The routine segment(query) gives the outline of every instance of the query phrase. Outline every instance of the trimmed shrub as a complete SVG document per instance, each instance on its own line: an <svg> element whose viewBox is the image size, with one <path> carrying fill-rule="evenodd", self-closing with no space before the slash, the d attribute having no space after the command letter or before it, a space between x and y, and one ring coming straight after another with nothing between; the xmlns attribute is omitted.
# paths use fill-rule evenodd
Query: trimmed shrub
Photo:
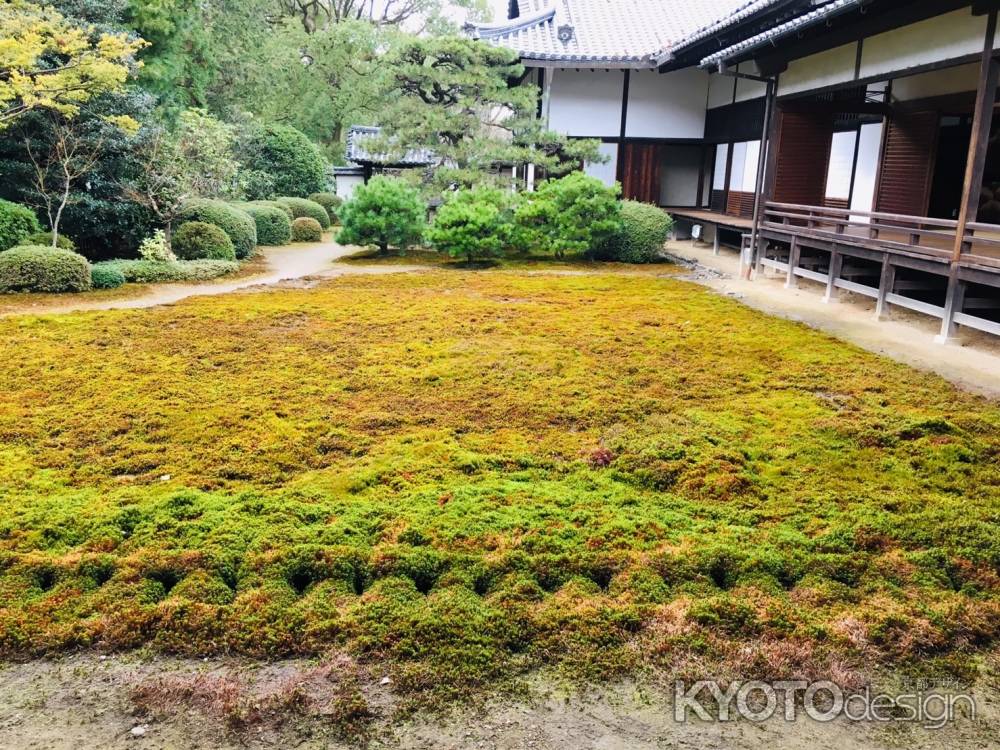
<svg viewBox="0 0 1000 750"><path fill-rule="evenodd" d="M71 251L42 246L31 245L15 247L0 254L0 292L22 291L41 292L72 292L85 291L91 287L91 268L86 258Z"/></svg>
<svg viewBox="0 0 1000 750"><path fill-rule="evenodd" d="M230 237L237 259L243 259L252 255L257 244L256 224L247 212L219 200L199 199L188 202L184 207L179 218L183 221L196 221L211 224L223 230Z"/></svg>
<svg viewBox="0 0 1000 750"><path fill-rule="evenodd" d="M23 240L21 244L26 245L51 246L52 242L52 231L44 231L31 234ZM60 234L57 239L57 248L74 251L76 250L75 244L67 235Z"/></svg>
<svg viewBox="0 0 1000 750"><path fill-rule="evenodd" d="M381 254L386 254L391 246L403 250L420 241L425 227L426 208L417 190L399 179L382 176L377 176L356 189L351 200L344 204L339 213L343 227L336 240L342 244L371 245L376 246Z"/></svg>
<svg viewBox="0 0 1000 750"><path fill-rule="evenodd" d="M282 203L278 200L258 200L250 202L250 205L275 207L281 210L291 219L296 218L292 209L289 205Z"/></svg>
<svg viewBox="0 0 1000 750"><path fill-rule="evenodd" d="M94 264L94 269L113 269L122 274L128 283L154 283L184 281L197 281L208 280L231 274L239 270L239 263L234 261L206 259L185 261L167 262L128 259L107 261Z"/></svg>
<svg viewBox="0 0 1000 750"><path fill-rule="evenodd" d="M673 223L672 218L656 206L631 200L623 200L621 206L622 226L599 249L596 255L599 259L629 263L648 263L656 261L660 255Z"/></svg>
<svg viewBox="0 0 1000 750"><path fill-rule="evenodd" d="M161 262L170 262L178 260L167 243L165 233L162 229L158 229L150 236L143 239L138 248L138 253L141 259L148 261Z"/></svg>
<svg viewBox="0 0 1000 750"><path fill-rule="evenodd" d="M499 257L510 242L511 232L511 217L508 194L499 189L490 187L479 187L471 190L463 190L456 193L438 210L427 233L427 240L440 251L448 253L452 257L466 257L470 263L477 257Z"/></svg>
<svg viewBox="0 0 1000 750"><path fill-rule="evenodd" d="M98 264L91 267L91 284L94 289L111 289L121 287L126 283L126 279L121 270L113 266L103 266Z"/></svg>
<svg viewBox="0 0 1000 750"><path fill-rule="evenodd" d="M183 223L175 233L172 240L172 248L176 256L182 260L212 259L225 260L235 260L235 253L233 244L228 235L221 229L215 225L197 221Z"/></svg>
<svg viewBox="0 0 1000 750"><path fill-rule="evenodd" d="M259 245L275 246L288 244L291 238L291 222L292 218L288 209L277 204L249 203L240 203L235 206L247 212L254 220L256 225L257 239Z"/></svg>
<svg viewBox="0 0 1000 750"><path fill-rule="evenodd" d="M270 125L253 134L244 150L252 156L254 169L270 176L271 193L301 197L324 190L327 185L326 162L319 148L301 131L286 125ZM263 197L258 190L257 197ZM262 182L257 176L255 181Z"/></svg>
<svg viewBox="0 0 1000 750"><path fill-rule="evenodd" d="M325 208L320 204L308 199L291 197L280 197L275 200L290 209L294 218L309 217L315 219L324 230L330 227L330 217Z"/></svg>
<svg viewBox="0 0 1000 750"><path fill-rule="evenodd" d="M41 231L41 227L35 214L30 208L16 203L0 199L0 252L25 243L28 237Z"/></svg>
<svg viewBox="0 0 1000 750"><path fill-rule="evenodd" d="M331 224L336 224L338 220L337 215L337 211L343 203L342 199L334 193L326 192L312 193L308 198L324 207L329 217Z"/></svg>
<svg viewBox="0 0 1000 750"><path fill-rule="evenodd" d="M613 188L607 187L598 179L577 171L563 177L543 182L535 193L526 194L515 212L517 228L517 243L522 250L552 252L560 259L566 253L582 253L590 255L600 249L621 227L620 204L617 198L620 189L617 185Z"/></svg>
<svg viewBox="0 0 1000 750"><path fill-rule="evenodd" d="M322 228L319 222L310 217L300 217L293 220L291 228L293 242L317 242L322 240Z"/></svg>

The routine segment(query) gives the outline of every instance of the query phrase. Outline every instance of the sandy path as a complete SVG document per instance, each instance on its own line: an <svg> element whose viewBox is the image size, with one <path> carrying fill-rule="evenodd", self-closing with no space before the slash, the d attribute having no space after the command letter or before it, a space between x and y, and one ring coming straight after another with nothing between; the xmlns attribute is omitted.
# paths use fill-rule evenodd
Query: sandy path
<svg viewBox="0 0 1000 750"><path fill-rule="evenodd" d="M148 285L142 293L132 297L88 299L85 294L66 301L59 300L39 302L26 294L26 304L0 309L0 317L28 314L55 314L85 311L125 309L138 309L171 304L191 297L221 295L249 289L273 286L309 277L330 277L350 274L410 272L424 269L416 266L389 266L333 265L336 260L358 252L358 248L340 245L330 240L322 243L260 248L267 266L263 272L238 278L196 283L165 283Z"/></svg>

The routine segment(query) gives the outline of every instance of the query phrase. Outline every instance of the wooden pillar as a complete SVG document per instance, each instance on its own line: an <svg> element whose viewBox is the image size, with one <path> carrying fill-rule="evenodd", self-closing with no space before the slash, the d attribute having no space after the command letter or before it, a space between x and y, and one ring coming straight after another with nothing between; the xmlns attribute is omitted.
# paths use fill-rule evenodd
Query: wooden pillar
<svg viewBox="0 0 1000 750"><path fill-rule="evenodd" d="M715 225L714 231L713 246L713 255L719 256L720 252L720 229L718 225Z"/></svg>
<svg viewBox="0 0 1000 750"><path fill-rule="evenodd" d="M953 262L958 262L963 251L965 230L968 223L976 222L985 163L1000 65L992 52L997 23L997 9L989 11L983 52L981 57L971 135L963 186L963 193L958 217L952 258Z"/></svg>
<svg viewBox="0 0 1000 750"><path fill-rule="evenodd" d="M958 276L958 264L953 264L950 272L947 292L943 315L941 332L935 338L935 343L945 344L954 340L957 327L954 322L954 314L962 310L967 285Z"/></svg>
<svg viewBox="0 0 1000 750"><path fill-rule="evenodd" d="M765 177L769 170L772 132L771 121L773 117L774 101L776 90L776 84L775 79L767 80L765 98L765 111L758 157L753 214L750 242L750 255L742 272L743 277L749 279L755 266L759 266L759 262L755 256L759 256L759 228L764 203L768 197L764 189L766 181Z"/></svg>
<svg viewBox="0 0 1000 750"><path fill-rule="evenodd" d="M835 284L841 273L843 262L843 256L835 243L831 250L831 256L828 271L828 275L826 291L822 301L825 303L837 302L838 289Z"/></svg>
<svg viewBox="0 0 1000 750"><path fill-rule="evenodd" d="M883 259L877 298L876 299L876 306L875 315L878 320L883 320L887 318L887 309L886 296L893 292L895 280L895 267L892 263L890 254L887 252L883 254Z"/></svg>
<svg viewBox="0 0 1000 750"><path fill-rule="evenodd" d="M794 288L797 284L797 277L794 272L795 269L798 265L800 257L800 248L797 235L793 235L790 246L787 275L785 284L785 288Z"/></svg>
<svg viewBox="0 0 1000 750"><path fill-rule="evenodd" d="M943 344L952 339L955 333L954 314L961 311L964 297L965 285L958 277L958 265L965 247L966 226L976 221L995 102L1000 64L994 55L993 48L997 25L997 9L988 12L986 31L980 63L971 135L952 257L952 263L941 330L935 341Z"/></svg>

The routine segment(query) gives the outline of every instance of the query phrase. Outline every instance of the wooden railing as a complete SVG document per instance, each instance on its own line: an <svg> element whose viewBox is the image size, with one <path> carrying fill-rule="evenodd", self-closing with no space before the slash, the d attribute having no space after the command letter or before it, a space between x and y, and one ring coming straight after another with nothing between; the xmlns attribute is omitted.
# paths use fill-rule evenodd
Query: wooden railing
<svg viewBox="0 0 1000 750"><path fill-rule="evenodd" d="M863 211L829 207L766 202L762 218L762 227L805 234L878 250L892 249L931 256L943 260L950 260L953 255L958 222L952 220ZM980 223L968 223L963 238L961 259L1000 267L1000 225Z"/></svg>

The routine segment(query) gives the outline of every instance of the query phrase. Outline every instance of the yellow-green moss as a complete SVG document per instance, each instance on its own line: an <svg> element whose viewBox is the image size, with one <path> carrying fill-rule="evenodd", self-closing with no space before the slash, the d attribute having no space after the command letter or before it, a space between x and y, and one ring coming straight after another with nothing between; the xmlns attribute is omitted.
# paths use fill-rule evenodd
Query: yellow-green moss
<svg viewBox="0 0 1000 750"><path fill-rule="evenodd" d="M155 310L0 319L0 648L10 656L91 644L113 647L150 646L176 652L317 653L334 644L368 659L393 661L404 689L464 689L543 663L570 665L586 674L711 662L772 676L828 663L912 663L928 656L971 654L1000 636L1000 411L995 404L958 392L939 379L874 356L797 324L771 318L689 284L652 276L567 276L443 270L413 275L348 276L309 290L202 298Z"/></svg>

